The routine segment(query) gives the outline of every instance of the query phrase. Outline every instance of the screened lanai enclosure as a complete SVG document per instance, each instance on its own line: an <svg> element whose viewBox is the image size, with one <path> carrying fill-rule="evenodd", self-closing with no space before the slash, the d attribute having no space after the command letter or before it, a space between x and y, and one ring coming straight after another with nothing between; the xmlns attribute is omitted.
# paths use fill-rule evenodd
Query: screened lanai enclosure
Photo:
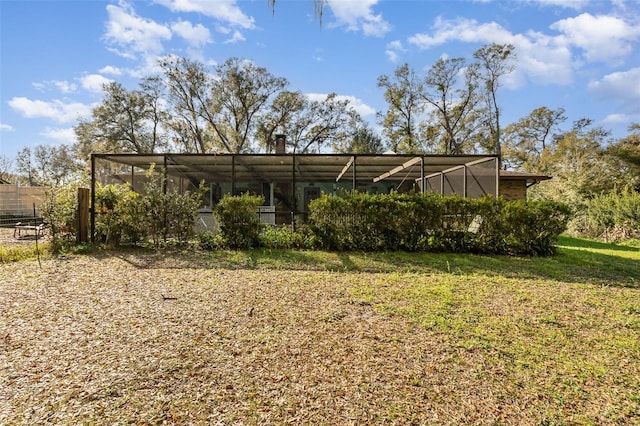
<svg viewBox="0 0 640 426"><path fill-rule="evenodd" d="M166 188L181 191L196 190L203 181L208 191L203 197L200 211L203 217L209 218L214 207L224 195L248 193L263 196L265 201L259 212L261 222L274 225L306 222L309 202L323 195L355 190L372 193L380 193L416 191L475 198L487 195L499 196L499 164L497 156L478 155L452 156L381 154L377 155L323 154L92 154L92 194L95 194L95 184L128 183L134 191L142 192L150 169L166 178ZM96 220L92 209L92 224ZM92 205L96 203L92 195Z"/></svg>

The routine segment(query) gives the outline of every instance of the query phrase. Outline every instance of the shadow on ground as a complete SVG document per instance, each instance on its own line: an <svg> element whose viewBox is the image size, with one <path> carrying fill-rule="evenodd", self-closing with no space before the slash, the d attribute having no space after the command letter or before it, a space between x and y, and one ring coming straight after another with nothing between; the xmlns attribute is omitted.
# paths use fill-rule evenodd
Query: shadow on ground
<svg viewBox="0 0 640 426"><path fill-rule="evenodd" d="M444 253L417 253L395 252L374 253L352 252L331 252L292 250L258 249L239 251L205 251L185 248L156 250L136 248L126 248L114 250L100 250L89 254L97 258L116 257L138 268L147 269L251 269L302 270L369 273L441 273L459 275L479 275L512 278L553 280L571 283L581 283L633 288L640 288L640 248L562 237L556 255L548 257L521 257Z"/></svg>

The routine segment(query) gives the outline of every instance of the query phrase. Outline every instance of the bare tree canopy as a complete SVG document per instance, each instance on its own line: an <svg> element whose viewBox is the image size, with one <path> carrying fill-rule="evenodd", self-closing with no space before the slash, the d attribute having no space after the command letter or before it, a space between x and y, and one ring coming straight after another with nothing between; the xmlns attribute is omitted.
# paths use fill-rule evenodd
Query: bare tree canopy
<svg viewBox="0 0 640 426"><path fill-rule="evenodd" d="M528 171L538 162L542 154L554 140L555 132L559 125L567 119L564 108L559 108L556 110L552 110L546 107L540 107L533 110L529 115L506 127L504 133L505 144L503 152L505 163L513 168Z"/></svg>
<svg viewBox="0 0 640 426"><path fill-rule="evenodd" d="M464 58L441 58L429 69L425 82L424 100L431 109L431 119L426 127L428 137L425 138L434 152L457 155L472 151L473 147L469 146L478 127L477 123L478 115L476 111L478 102L478 93L477 64L467 64Z"/></svg>
<svg viewBox="0 0 640 426"><path fill-rule="evenodd" d="M473 55L478 62L480 75L484 89L484 94L485 104L487 111L487 118L486 123L489 129L489 134L487 150L494 151L497 155L501 155L501 111L497 99L497 93L500 86L501 88L501 78L515 71L515 62L516 56L515 47L510 44L494 44L482 46Z"/></svg>
<svg viewBox="0 0 640 426"><path fill-rule="evenodd" d="M53 146L41 145L37 145L33 151L28 147L21 150L18 154L16 161L16 173L23 178L24 183L34 186L59 186L73 179L75 175L81 171L82 167L73 148L67 145Z"/></svg>
<svg viewBox="0 0 640 426"><path fill-rule="evenodd" d="M422 81L408 65L404 64L396 69L393 76L379 76L377 83L378 88L384 89L384 96L388 106L386 113L378 113L378 119L383 128L383 133L388 139L391 150L400 153L418 153L422 147L418 125L425 110L424 101L424 86Z"/></svg>
<svg viewBox="0 0 640 426"><path fill-rule="evenodd" d="M121 152L144 153L154 152L166 146L166 139L161 127L166 117L166 113L162 108L161 100L163 93L163 86L158 78L148 78L143 80L138 90L128 91L121 83L111 82L104 86L104 97L102 103L93 109L91 120L82 120L74 129L78 140L80 153L84 159L92 152Z"/></svg>
<svg viewBox="0 0 640 426"><path fill-rule="evenodd" d="M237 58L230 58L217 68L217 78L212 81L212 95L210 108L212 119L209 123L213 131L213 141L216 146L226 152L240 153L252 149L251 144L255 139L259 126L261 115L265 113L272 98L285 89L289 82L284 78L275 76L268 72L265 68L256 66L253 62Z"/></svg>
<svg viewBox="0 0 640 426"><path fill-rule="evenodd" d="M377 86L383 90L388 107L387 112L378 114L379 121L392 149L397 152L427 152L441 154L461 154L481 151L500 154L500 109L497 99L497 91L501 84L501 78L514 70L515 49L512 45L484 45L473 54L474 62L468 62L463 58L441 58L432 65L423 79L407 64L398 67L392 76L379 76Z"/></svg>

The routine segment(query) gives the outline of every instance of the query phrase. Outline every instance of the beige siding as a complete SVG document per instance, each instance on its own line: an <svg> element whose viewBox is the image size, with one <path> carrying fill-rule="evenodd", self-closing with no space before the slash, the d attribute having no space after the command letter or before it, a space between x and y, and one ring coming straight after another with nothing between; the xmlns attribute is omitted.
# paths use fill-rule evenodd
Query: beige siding
<svg viewBox="0 0 640 426"><path fill-rule="evenodd" d="M11 184L0 185L0 213L4 214L21 215L33 216L34 203L38 212L44 198L45 187L23 187Z"/></svg>
<svg viewBox="0 0 640 426"><path fill-rule="evenodd" d="M504 199L509 201L514 200L525 200L527 192L526 184L526 180L508 180L504 178L500 180L500 195Z"/></svg>

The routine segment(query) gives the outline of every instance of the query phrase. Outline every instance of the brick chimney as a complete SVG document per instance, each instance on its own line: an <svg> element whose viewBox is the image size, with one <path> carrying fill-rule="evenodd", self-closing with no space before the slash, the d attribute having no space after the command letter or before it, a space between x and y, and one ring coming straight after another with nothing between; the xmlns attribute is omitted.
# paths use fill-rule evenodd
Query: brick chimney
<svg viewBox="0 0 640 426"><path fill-rule="evenodd" d="M285 154L286 152L286 135L282 134L276 134L275 137L275 153L278 154Z"/></svg>

